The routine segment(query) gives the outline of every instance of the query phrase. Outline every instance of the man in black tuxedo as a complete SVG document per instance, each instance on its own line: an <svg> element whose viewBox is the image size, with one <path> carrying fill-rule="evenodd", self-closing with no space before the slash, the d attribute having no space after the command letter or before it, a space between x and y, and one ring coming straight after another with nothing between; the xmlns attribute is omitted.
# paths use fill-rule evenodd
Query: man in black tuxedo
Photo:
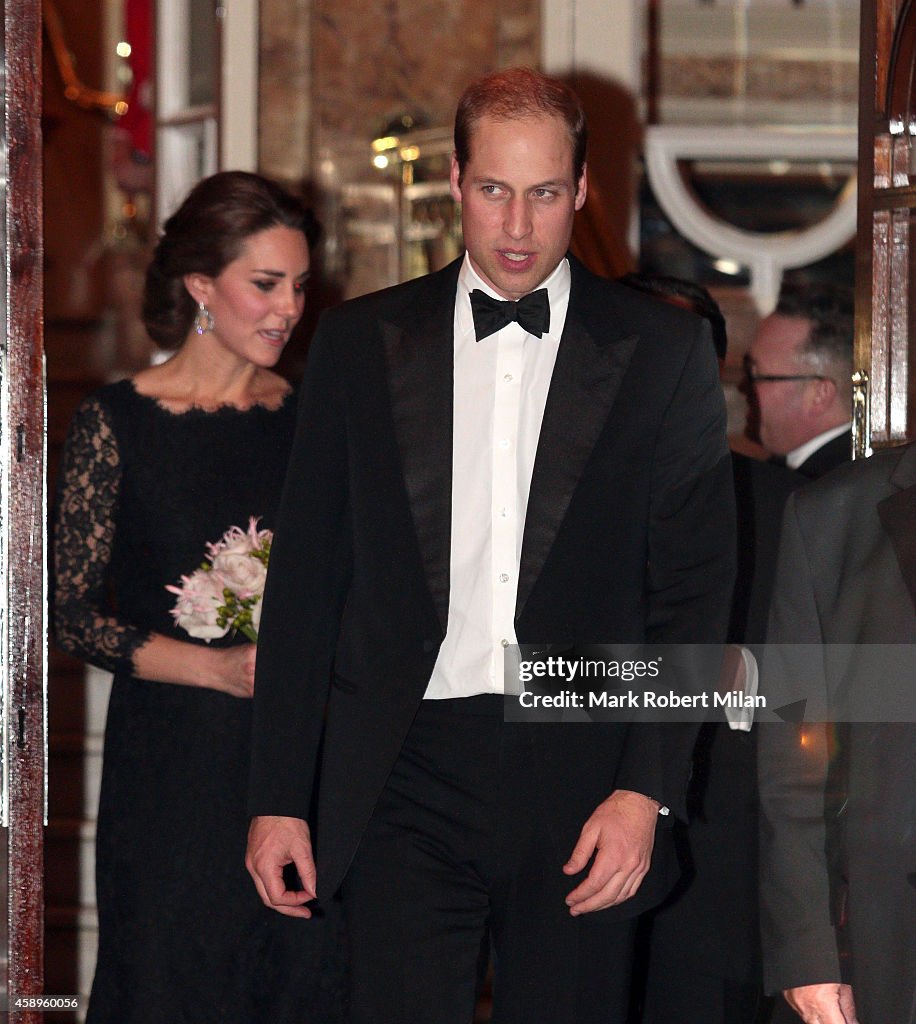
<svg viewBox="0 0 916 1024"><path fill-rule="evenodd" d="M256 688L248 865L264 902L285 914L309 917L308 901L343 893L352 947L353 1022L464 1024L471 1018L480 939L489 930L496 964L494 1019L507 1024L607 1024L624 1019L634 915L662 899L676 876L669 819L682 814L694 728L669 724L504 721L503 657L512 645L718 641L724 638L733 573L733 506L723 401L705 322L592 275L567 253L574 215L586 199L585 125L580 103L566 87L525 68L489 75L469 87L458 106L451 192L462 205L466 256L439 273L347 303L325 314L313 343L300 401L300 419L275 538L262 620ZM308 818L317 777L316 870ZM294 864L302 885L287 891L282 870Z"/></svg>
<svg viewBox="0 0 916 1024"><path fill-rule="evenodd" d="M778 670L786 666L785 678L803 680L809 706L825 702L835 713L834 724L761 723L759 741L761 812L761 903L765 973L769 991L782 993L806 1024L916 1024L916 731L912 716L913 654L916 630L916 445L886 451L843 467L794 493L786 507L763 673L765 691Z"/></svg>
<svg viewBox="0 0 916 1024"><path fill-rule="evenodd" d="M770 456L812 480L851 459L851 383L854 328L853 291L841 285L785 283L781 290L775 311L760 321L745 360L744 392L748 400L747 434L762 444Z"/></svg>

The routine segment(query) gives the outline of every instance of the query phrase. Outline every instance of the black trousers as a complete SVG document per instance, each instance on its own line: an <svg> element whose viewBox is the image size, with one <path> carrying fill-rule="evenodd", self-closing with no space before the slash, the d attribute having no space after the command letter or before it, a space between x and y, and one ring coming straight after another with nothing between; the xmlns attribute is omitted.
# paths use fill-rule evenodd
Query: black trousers
<svg viewBox="0 0 916 1024"><path fill-rule="evenodd" d="M758 910L758 814L756 768L756 733L734 732L724 723L705 723L698 738L690 796L691 823L674 826L685 873L667 901L642 919L637 946L637 974L644 978L642 1005L634 1018L642 1024L665 1024L682 1019L690 1024L752 1024L762 1018L763 993Z"/></svg>
<svg viewBox="0 0 916 1024"><path fill-rule="evenodd" d="M501 698L488 695L447 701L423 701L346 879L343 892L351 942L352 1024L469 1024L473 1016L481 943L489 932L495 972L493 1020L499 1024L621 1024L625 1020L634 922L596 913L572 918L563 900L583 876L565 876L561 870L572 850L560 848L538 811L540 801L532 765L536 752L531 725L503 722Z"/></svg>

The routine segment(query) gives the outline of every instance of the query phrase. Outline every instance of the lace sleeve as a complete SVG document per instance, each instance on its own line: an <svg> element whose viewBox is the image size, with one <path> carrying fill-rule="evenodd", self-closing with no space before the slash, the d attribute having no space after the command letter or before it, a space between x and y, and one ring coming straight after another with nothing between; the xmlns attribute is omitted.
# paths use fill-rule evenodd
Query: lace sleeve
<svg viewBox="0 0 916 1024"><path fill-rule="evenodd" d="M116 529L121 477L121 457L110 417L100 399L92 397L81 404L70 425L60 466L54 520L54 552L53 627L58 644L66 651L108 671L133 671L133 653L147 641L150 634L118 619L112 613L108 590L108 577Z"/></svg>

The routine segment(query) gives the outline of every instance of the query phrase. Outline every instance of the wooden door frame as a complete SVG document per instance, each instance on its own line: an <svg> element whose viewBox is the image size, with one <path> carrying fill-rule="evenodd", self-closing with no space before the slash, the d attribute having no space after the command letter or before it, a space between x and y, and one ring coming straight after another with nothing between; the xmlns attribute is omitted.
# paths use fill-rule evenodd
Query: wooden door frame
<svg viewBox="0 0 916 1024"><path fill-rule="evenodd" d="M860 23L859 181L856 259L856 324L853 431L857 457L870 454L871 449L895 445L913 437L913 415L910 408L915 381L910 370L911 349L910 324L915 302L912 267L916 251L910 236L916 212L916 175L913 170L912 152L916 144L914 73L916 66L916 4L911 0L862 0Z"/></svg>
<svg viewBox="0 0 916 1024"><path fill-rule="evenodd" d="M2 0L5 77L4 126L7 148L7 182L4 196L6 333L2 372L1 475L3 503L0 514L5 550L5 631L3 635L5 735L7 794L9 964L6 989L13 997L43 994L43 830L46 814L46 739L45 404L43 333L42 153L41 148L41 0ZM10 1007L9 1020L15 1024L43 1020L41 1011Z"/></svg>

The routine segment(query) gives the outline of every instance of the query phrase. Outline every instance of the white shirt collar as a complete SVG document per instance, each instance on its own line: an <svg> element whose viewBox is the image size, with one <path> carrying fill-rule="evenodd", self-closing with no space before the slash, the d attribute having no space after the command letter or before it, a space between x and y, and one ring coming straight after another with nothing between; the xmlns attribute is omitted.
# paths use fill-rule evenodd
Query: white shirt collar
<svg viewBox="0 0 916 1024"><path fill-rule="evenodd" d="M796 469L822 447L837 437L850 430L852 425L850 421L820 434L786 454L786 464L789 468Z"/></svg>

